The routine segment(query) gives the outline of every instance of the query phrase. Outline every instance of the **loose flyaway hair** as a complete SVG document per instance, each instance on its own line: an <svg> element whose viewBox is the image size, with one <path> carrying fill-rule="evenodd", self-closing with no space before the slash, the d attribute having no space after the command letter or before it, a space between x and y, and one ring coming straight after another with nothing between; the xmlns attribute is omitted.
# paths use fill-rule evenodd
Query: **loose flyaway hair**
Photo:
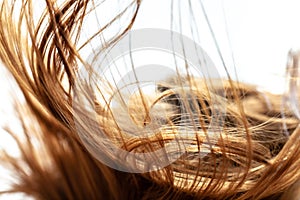
<svg viewBox="0 0 300 200"><path fill-rule="evenodd" d="M219 80L198 77L188 73L182 75L178 74L159 82L153 94L137 90L127 96L123 93L111 94L117 87L113 84L107 82L94 66L83 58L85 48L93 47L96 40L100 46L94 53L99 54L112 47L130 31L134 23L143 2L139 0L124 1L114 15L94 30L83 32L83 25L88 22L90 16L97 14L96 10L110 1L74 0L57 1L53 0L44 0L45 11L40 11L33 0L4 0L0 5L0 57L2 66L6 68L17 84L17 88L12 89L21 91L25 101L21 101L19 96L14 96L15 113L22 128L17 132L6 126L2 128L15 140L20 153L18 156L10 155L5 149L1 151L1 165L10 170L14 177L9 187L1 191L2 195L21 193L36 199L281 199L297 199L300 194L299 183L300 169L300 138L298 101L298 52L290 52L287 68L287 89L285 94L277 95L260 91L254 86L233 80L228 73L226 78ZM137 155L153 153L144 159L131 160L131 166L126 166L127 171L117 168L128 162L130 153ZM92 78L78 83L81 78L80 69L85 69L91 77L97 78L98 87L91 87ZM115 105L99 99L107 94L116 95L115 101L120 103ZM114 145L128 153L112 154L103 150ZM176 155L176 159L164 166L155 168L161 162L169 161L169 155ZM115 166L107 165L95 156L96 150L105 161ZM150 127L153 132L149 135L140 133ZM94 108L93 112L86 108L86 103ZM190 63L183 62L187 70ZM118 70L123 70L119 68L112 74L117 76ZM124 109L130 114L123 116ZM99 129L103 135L98 134ZM126 105L124 99L128 100Z"/></svg>

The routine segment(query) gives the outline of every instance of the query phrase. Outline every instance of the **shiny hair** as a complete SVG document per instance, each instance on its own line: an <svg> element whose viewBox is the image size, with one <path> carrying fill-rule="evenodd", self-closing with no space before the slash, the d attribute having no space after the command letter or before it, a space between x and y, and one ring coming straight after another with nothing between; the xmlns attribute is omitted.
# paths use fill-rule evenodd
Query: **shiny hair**
<svg viewBox="0 0 300 200"><path fill-rule="evenodd" d="M96 107L98 124L110 141L130 152L148 152L166 145L178 134L183 127L193 131L193 136L184 135L179 138L190 145L178 159L164 168L142 173L122 172L107 166L94 157L86 147L77 132L77 125L85 130L87 140L94 138L92 123L85 107L74 99L75 85L80 64L89 68L91 73L97 73L82 58L80 50L91 43L95 37L103 37L104 32L124 16L128 17L117 32L108 39L103 39L102 49L111 47L130 30L133 25L141 4L141 0L133 0L109 21L82 42L82 27L92 12L103 3L86 0L66 0L60 4L53 0L45 0L46 10L36 18L33 0L11 1L5 0L1 3L0 26L0 58L3 65L13 77L25 98L25 102L15 100L15 109L22 125L22 133L15 133L9 129L4 129L15 139L21 154L17 158L4 151L1 154L1 163L13 172L16 179L8 190L1 191L1 194L14 193L23 193L36 199L254 199L275 198L290 199L299 197L300 135L297 114L292 106L284 106L288 100L292 104L299 101L289 95L298 92L296 81L297 77L298 57L297 53L291 53L291 62L287 73L290 89L288 95L277 95L267 92L262 92L254 86L232 80L229 76L222 81L222 87L215 87L213 91L206 87L206 80L190 76L177 78L171 77L157 87L158 97L143 95L132 96L132 103L130 109L132 119L142 126L147 122L149 108L158 102L161 107L168 111L162 119L161 112L153 110L151 118L161 119L165 124L152 137L146 138L129 137L131 129L125 130L120 129L109 109L86 94ZM208 149L203 147L213 107L212 94L218 96L218 103L226 109L218 138ZM199 122L198 126L187 123L179 123L179 119L184 119L184 115L196 115ZM80 113L85 118L76 121L76 113ZM181 90L173 90L174 86L189 89ZM114 155L106 155L107 159L114 160ZM205 156L196 156L203 151L207 152ZM181 110L183 104L186 108L192 112ZM129 119L123 119L124 127ZM82 86L90 90L87 84Z"/></svg>

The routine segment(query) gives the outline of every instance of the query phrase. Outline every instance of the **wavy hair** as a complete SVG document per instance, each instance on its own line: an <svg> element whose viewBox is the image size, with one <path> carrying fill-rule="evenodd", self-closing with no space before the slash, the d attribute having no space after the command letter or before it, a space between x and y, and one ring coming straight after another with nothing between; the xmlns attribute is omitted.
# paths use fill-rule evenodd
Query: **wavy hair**
<svg viewBox="0 0 300 200"><path fill-rule="evenodd" d="M143 127L152 119L158 119L158 128L154 135L147 138L131 137L135 130L128 126L125 130L121 130L110 110L122 108L107 108L107 104L98 102L94 95L84 94L97 109L97 123L111 142L129 152L150 152L170 144L183 128L191 130L193 135L181 135L179 139L190 145L178 159L164 168L142 173L122 172L107 166L94 157L86 147L77 132L79 125L84 131L86 140L96 139L94 122L81 102L73 98L76 93L75 83L78 77L79 66L85 66L92 74L97 72L82 59L82 49L93 42L95 37L102 38L102 50L111 47L130 30L134 23L141 4L141 0L132 0L104 25L83 39L82 27L92 13L105 2L68 0L60 4L53 0L45 0L45 9L37 18L33 0L11 1L5 0L1 3L0 20L0 58L3 65L13 77L25 98L25 102L18 101L17 97L14 105L22 127L22 133L16 133L7 128L4 129L16 140L21 155L17 158L2 150L1 164L12 171L16 179L8 190L2 190L0 194L21 193L36 199L281 199L297 199L300 194L299 185L300 167L300 140L299 119L293 106L284 106L286 102L294 106L298 101L294 94L298 92L297 87L298 53L291 53L287 73L289 88L287 95L277 95L260 91L254 86L234 81L228 76L220 87L216 86L213 91L208 88L206 81L200 78L189 76L177 78L171 77L157 87L158 97L139 93L130 97L131 101L129 108L131 119L139 126ZM218 137L209 148L204 146L209 124L212 119L213 106L212 95L217 96L218 102L226 111L223 124ZM103 35L116 24L121 27L108 39ZM187 115L198 120L196 125L185 120ZM115 155L103 155L109 160L116 161ZM149 109L157 105L162 109L153 110L150 117ZM91 89L86 82L82 87L85 91ZM122 127L126 127L128 119L124 118ZM75 119L78 113L82 116L81 120ZM134 163L146 168L144 163ZM117 22L123 18L122 26ZM158 160L165 155L157 155ZM197 156L206 151L204 156ZM161 110L167 110L163 115ZM175 91L174 87L181 88Z"/></svg>

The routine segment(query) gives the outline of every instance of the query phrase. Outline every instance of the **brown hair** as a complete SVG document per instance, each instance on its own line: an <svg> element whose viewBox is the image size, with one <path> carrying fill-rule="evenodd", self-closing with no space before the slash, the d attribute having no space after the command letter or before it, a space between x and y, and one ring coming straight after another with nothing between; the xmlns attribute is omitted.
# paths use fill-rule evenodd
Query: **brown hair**
<svg viewBox="0 0 300 200"><path fill-rule="evenodd" d="M164 128L159 130L154 136L146 139L128 138L126 132L119 129L112 114L100 104L95 101L100 126L106 135L117 145L131 152L147 152L164 146L175 137L182 125L177 123L180 112L180 104L196 104L194 108L200 122L200 127L192 127L194 137L180 137L191 145L179 159L162 169L141 173L122 172L107 166L92 156L83 143L77 132L74 107L84 116L86 121L76 121L87 133L86 138L93 138L93 127L86 125L87 121L91 120L84 107L73 99L75 83L79 65L91 68L81 57L79 50L113 25L117 20L130 13L131 17L118 33L103 42L103 49L111 46L130 30L138 13L141 1L134 0L102 28L91 34L90 38L80 44L82 26L86 18L97 6L94 1L82 0L67 0L60 4L52 0L45 0L46 9L36 22L32 0L23 0L21 4L4 0L1 4L0 27L0 58L3 64L11 73L25 97L26 103L14 102L23 130L22 134L5 129L15 140L21 153L20 157L16 158L3 151L1 155L3 165L14 171L17 178L10 189L1 193L23 193L38 199L250 199L277 198L290 199L299 196L299 186L300 147L298 120L294 112L287 107L283 107L282 96L259 91L253 86L237 82L228 77L220 88L216 87L212 92L207 89L205 81L189 76L179 79L169 79L159 87L160 99L155 99L141 95L133 96L131 111L132 119L142 126L147 120L147 109L163 98L161 105L169 110L165 122ZM204 157L197 157L198 153L204 150L203 144L207 134L206 130L211 118L211 95L213 93L218 94L224 92L225 96L220 97L220 104L226 107L225 121L218 139ZM187 85L190 89L185 92L171 90L174 85ZM185 97L186 93L194 97L192 103ZM297 68L297 54L292 65ZM108 159L114 160L113 156L107 155Z"/></svg>

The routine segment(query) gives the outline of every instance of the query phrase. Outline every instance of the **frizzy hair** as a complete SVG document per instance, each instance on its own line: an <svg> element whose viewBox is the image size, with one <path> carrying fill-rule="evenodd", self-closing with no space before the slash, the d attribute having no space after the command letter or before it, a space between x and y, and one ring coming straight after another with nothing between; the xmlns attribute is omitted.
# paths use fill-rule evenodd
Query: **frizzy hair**
<svg viewBox="0 0 300 200"><path fill-rule="evenodd" d="M114 117L101 103L94 102L97 108L98 122L106 135L116 144L128 151L135 152L145 152L162 147L175 137L181 127L190 124L178 123L178 118L182 117L181 105L194 105L200 127L189 127L195 132L193 137L180 137L191 145L179 159L162 169L143 173L131 173L115 170L102 163L91 155L78 135L74 117L75 113L74 108L85 116L85 120L91 120L84 107L74 100L75 85L79 65L84 65L94 73L93 66L88 66L80 55L80 49L87 45L96 37L100 36L124 15L130 15L129 19L121 26L119 31L108 40L103 40L103 49L112 46L130 30L138 13L141 4L141 0L133 0L110 21L94 33L85 41L80 43L82 26L86 18L97 6L96 1L82 0L67 0L60 4L53 0L45 0L46 8L37 21L33 14L34 2L30 0L14 1L5 0L1 3L0 20L0 60L14 78L25 98L25 103L15 101L15 108L23 129L22 133L15 133L9 129L5 129L15 140L21 153L20 157L16 158L3 151L1 155L1 163L13 171L17 179L9 190L1 191L1 194L12 193L23 193L36 199L265 199L288 199L295 198L299 191L298 187L300 159L300 132L297 115L282 100L296 100L291 98L260 91L253 86L234 81L229 77L223 81L222 87L216 87L213 92L207 89L205 80L195 77L189 76L178 79L172 77L161 84L158 90L164 100L159 104L167 110L164 127L152 137L141 140L129 137L126 131L119 129L115 122ZM219 138L203 158L195 156L203 149L202 144L205 139L207 125L211 119L212 102L210 96L212 92L216 94L223 93L219 103L226 108L223 127ZM136 123L143 126L149 118L147 111L158 99L141 95L132 96L131 114ZM85 121L76 121L86 130L87 138L93 138L93 127L87 126ZM298 54L292 54L291 71L296 72L298 65ZM293 92L295 73L287 72L290 77L290 92ZM174 85L187 86L188 90L173 90ZM193 102L187 99L186 94L193 96ZM107 155L108 159L114 160L113 156ZM90 89L87 85L83 85L83 89ZM162 115L158 112L153 115Z"/></svg>

